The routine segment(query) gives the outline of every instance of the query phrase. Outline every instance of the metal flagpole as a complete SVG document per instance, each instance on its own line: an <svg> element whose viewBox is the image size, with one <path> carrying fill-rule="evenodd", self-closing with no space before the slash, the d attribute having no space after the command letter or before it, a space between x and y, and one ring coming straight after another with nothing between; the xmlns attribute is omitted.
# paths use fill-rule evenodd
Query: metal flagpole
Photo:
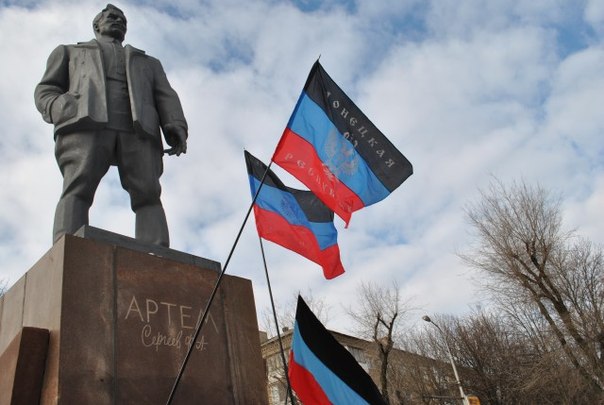
<svg viewBox="0 0 604 405"><path fill-rule="evenodd" d="M264 249L262 239L259 235L259 240L265 272L272 310L280 349L281 357L287 383L287 391L292 405L296 404L291 387L289 378L287 362L285 357L285 353L284 349L281 335L276 311L272 291L272 289L268 272Z"/></svg>
<svg viewBox="0 0 604 405"><path fill-rule="evenodd" d="M172 388L168 399L165 405L170 405L183 374L199 335L203 324L206 320L211 305L217 292L218 288L227 269L231 258L235 249L255 203L263 184L272 164L272 159L263 175L258 188L249 207L232 247L227 258L224 266L219 276L211 293L203 313L196 326L196 330L186 355L182 363Z"/></svg>

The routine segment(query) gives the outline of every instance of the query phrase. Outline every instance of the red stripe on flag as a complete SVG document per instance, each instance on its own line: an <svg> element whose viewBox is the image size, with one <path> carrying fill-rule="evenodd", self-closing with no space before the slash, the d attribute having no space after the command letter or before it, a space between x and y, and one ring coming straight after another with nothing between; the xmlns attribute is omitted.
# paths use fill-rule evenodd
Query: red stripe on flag
<svg viewBox="0 0 604 405"><path fill-rule="evenodd" d="M340 253L338 245L333 245L328 248L321 251L320 263L323 269L324 277L327 279L332 279L344 273L345 272L343 266L341 262Z"/></svg>
<svg viewBox="0 0 604 405"><path fill-rule="evenodd" d="M347 227L353 212L365 206L362 200L333 174L328 167L324 165L312 144L292 131L286 128L273 156L272 160L303 183L332 210L345 221Z"/></svg>
<svg viewBox="0 0 604 405"><path fill-rule="evenodd" d="M310 372L296 362L294 356L296 355L291 350L288 368L290 382L297 396L302 402L304 404L331 405L331 403L314 377Z"/></svg>
<svg viewBox="0 0 604 405"><path fill-rule="evenodd" d="M340 257L339 248L337 244L331 246L323 250L321 250L314 234L311 230L303 226L292 225L279 214L254 206L254 210L258 234L264 239L269 240L295 252L320 265L323 269L323 274L326 279L331 279L336 277L344 272Z"/></svg>

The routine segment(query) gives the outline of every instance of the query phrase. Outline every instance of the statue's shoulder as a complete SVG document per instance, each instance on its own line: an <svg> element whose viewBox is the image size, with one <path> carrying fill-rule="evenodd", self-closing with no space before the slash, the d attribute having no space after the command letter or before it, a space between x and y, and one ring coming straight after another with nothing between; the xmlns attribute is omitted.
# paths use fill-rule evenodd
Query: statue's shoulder
<svg viewBox="0 0 604 405"><path fill-rule="evenodd" d="M86 49L99 49L98 44L95 40L84 42L78 42L74 44L63 44L59 45L53 50L53 54L58 54L71 55L75 53L81 52Z"/></svg>
<svg viewBox="0 0 604 405"><path fill-rule="evenodd" d="M74 48L98 48L99 46L98 42L94 39L91 40L83 42L78 42L75 44L67 45L67 47Z"/></svg>
<svg viewBox="0 0 604 405"><path fill-rule="evenodd" d="M71 51L82 49L89 49L98 48L98 43L94 40L83 42L78 42L74 44L60 44L53 50L53 54L60 54L71 53Z"/></svg>
<svg viewBox="0 0 604 405"><path fill-rule="evenodd" d="M126 53L132 56L143 57L147 59L152 58L151 56L147 54L144 50L137 48L127 43L124 47Z"/></svg>
<svg viewBox="0 0 604 405"><path fill-rule="evenodd" d="M135 47L129 44L128 44L124 47L125 49L127 54L131 55L129 56L142 57L148 63L161 65L161 64L158 59L146 53L145 51Z"/></svg>
<svg viewBox="0 0 604 405"><path fill-rule="evenodd" d="M127 44L123 47L130 52L134 53L141 54L148 56L144 50L137 48L129 44Z"/></svg>

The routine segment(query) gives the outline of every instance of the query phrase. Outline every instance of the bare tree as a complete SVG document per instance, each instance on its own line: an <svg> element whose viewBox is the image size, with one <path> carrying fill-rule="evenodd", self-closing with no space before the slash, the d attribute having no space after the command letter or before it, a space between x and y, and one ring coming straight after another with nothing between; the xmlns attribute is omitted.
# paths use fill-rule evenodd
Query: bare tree
<svg viewBox="0 0 604 405"><path fill-rule="evenodd" d="M462 256L467 263L485 273L485 285L500 302L507 302L509 306L522 305L526 308L535 308L554 335L558 350L564 353L566 359L581 376L591 384L593 389L601 396L604 391L604 322L603 318L604 300L604 265L602 249L572 232L565 232L562 228L560 202L540 187L530 187L523 183L507 187L495 180L487 191L482 192L481 200L467 209L467 217L477 233L477 244L469 254Z"/></svg>
<svg viewBox="0 0 604 405"><path fill-rule="evenodd" d="M456 397L456 388L443 339L443 334L448 342L465 392L479 396L482 405L506 405L539 404L564 405L593 403L594 392L573 366L566 359L561 351L549 350L558 346L554 334L548 331L550 326L529 314L523 321L533 318L530 332L516 319L495 307L495 310L480 310L461 317L443 315L435 316L444 334L434 328L416 331L406 339L414 351L422 356L411 362L407 361L407 392L409 396L422 399L425 404L439 404L450 403ZM440 359L430 362L429 358ZM538 334L536 329L543 329Z"/></svg>
<svg viewBox="0 0 604 405"><path fill-rule="evenodd" d="M315 297L310 289L305 293L298 291L294 294L285 302L280 304L276 303L275 308L277 315L277 322L282 330L293 328L295 321L295 317L298 295L302 295L305 301L311 310L324 325L329 321L329 317L330 307L323 299ZM268 336L276 336L276 331L274 315L271 307L266 307L262 309L260 325L263 330L267 332Z"/></svg>
<svg viewBox="0 0 604 405"><path fill-rule="evenodd" d="M389 405L391 396L389 390L390 355L394 346L396 338L399 333L399 327L405 315L410 309L409 302L401 299L398 285L394 282L388 287L384 287L368 282L361 283L358 289L358 303L356 307L347 309L348 314L352 317L356 325L356 333L361 337L373 341L377 349L379 361L379 387L385 401Z"/></svg>
<svg viewBox="0 0 604 405"><path fill-rule="evenodd" d="M391 362L399 375L390 381L397 383L398 389L407 397L407 401L400 403L412 404L436 405L446 403L457 396L456 386L452 386L453 377L450 364L447 358L446 350L442 343L442 338L434 328L418 329L407 332L401 342L406 350L407 355L402 359L395 357Z"/></svg>
<svg viewBox="0 0 604 405"><path fill-rule="evenodd" d="M455 359L460 368L460 372L466 391L477 395L483 403L498 405L508 405L525 403L522 398L522 393L518 387L519 382L525 378L526 370L523 363L532 357L525 337L517 332L504 316L486 310L482 310L463 317L449 317L443 321L445 330Z"/></svg>
<svg viewBox="0 0 604 405"><path fill-rule="evenodd" d="M583 378L579 372L568 360L555 334L549 326L547 321L534 305L500 300L498 304L498 308L507 321L506 326L523 344L523 355L518 356L516 363L521 367L514 373L518 376L514 389L523 399L521 403L560 404L568 405L582 403L591 403L599 394L594 392L594 387L590 380Z"/></svg>

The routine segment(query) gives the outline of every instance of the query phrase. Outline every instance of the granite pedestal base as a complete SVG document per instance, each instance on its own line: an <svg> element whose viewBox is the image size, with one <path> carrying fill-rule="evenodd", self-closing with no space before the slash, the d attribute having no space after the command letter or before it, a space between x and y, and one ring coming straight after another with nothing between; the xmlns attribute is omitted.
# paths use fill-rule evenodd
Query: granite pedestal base
<svg viewBox="0 0 604 405"><path fill-rule="evenodd" d="M68 235L59 240L45 256L0 299L0 355L6 351L24 327L43 328L50 332L40 400L40 404L165 404L183 359L189 347L194 344L194 349L173 400L173 405L200 404L266 404L266 389L252 288L249 280L225 275L197 342L192 342L195 327L219 274L219 263L167 249L145 251L145 246L100 230L90 230L81 237ZM0 391L0 404L11 403Z"/></svg>

